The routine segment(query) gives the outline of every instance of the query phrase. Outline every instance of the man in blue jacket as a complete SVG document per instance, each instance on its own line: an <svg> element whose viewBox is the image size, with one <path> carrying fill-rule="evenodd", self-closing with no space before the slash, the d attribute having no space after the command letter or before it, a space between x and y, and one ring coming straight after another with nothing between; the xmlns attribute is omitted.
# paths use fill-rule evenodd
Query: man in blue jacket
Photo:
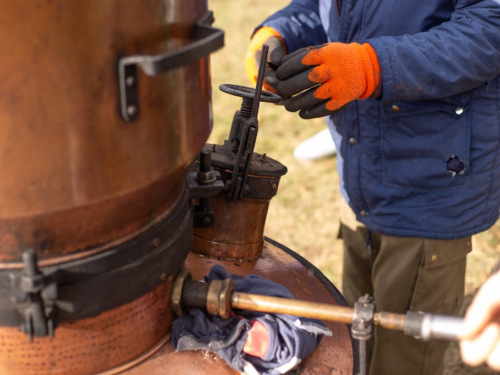
<svg viewBox="0 0 500 375"><path fill-rule="evenodd" d="M344 295L351 305L361 294L370 293L376 297L378 309L403 313L409 310L422 310L447 314L458 313L463 299L466 254L471 250L471 236L490 227L498 218L500 201L500 0L423 0L419 1L293 0L290 5L266 19L253 36L247 59L247 73L255 77L254 60L263 41L271 45L266 84L267 89L275 89L285 100L285 107L305 118L325 116L339 153L337 159L342 194L346 202L341 215L341 234L344 240ZM447 344L439 342L424 343L388 330L375 330L370 374L436 374L442 370L442 360Z"/></svg>

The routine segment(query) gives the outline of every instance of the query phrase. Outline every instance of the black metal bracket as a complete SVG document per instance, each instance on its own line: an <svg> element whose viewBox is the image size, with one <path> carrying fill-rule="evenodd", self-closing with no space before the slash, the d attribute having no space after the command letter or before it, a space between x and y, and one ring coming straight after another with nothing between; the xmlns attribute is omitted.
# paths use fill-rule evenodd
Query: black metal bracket
<svg viewBox="0 0 500 375"><path fill-rule="evenodd" d="M210 10L193 27L192 34L194 42L175 51L153 56L147 55L134 55L121 58L118 64L119 83L121 114L124 120L128 122L135 120L139 113L139 106L137 86L137 66L139 66L147 76L154 76L172 69L198 61L198 60L223 47L224 43L224 31L210 26L214 20L213 14Z"/></svg>
<svg viewBox="0 0 500 375"><path fill-rule="evenodd" d="M214 214L210 204L210 197L216 195L224 190L224 184L220 179L220 173L212 168L211 163L211 155L210 151L203 150L200 154L198 171L189 173L187 177L188 188L190 189L191 197L200 199L198 204L194 206L194 228L206 227L210 227L214 225Z"/></svg>
<svg viewBox="0 0 500 375"><path fill-rule="evenodd" d="M353 323L351 327L351 336L359 341L359 375L367 375L367 361L366 342L371 338L373 331L373 321L375 312L376 300L367 294L359 298L354 307L354 314Z"/></svg>
<svg viewBox="0 0 500 375"><path fill-rule="evenodd" d="M17 306L24 320L20 327L22 332L26 333L33 342L33 336L42 337L48 336L53 337L55 326L55 312L54 305L58 296L57 292L58 288L56 283L49 280L41 273L37 265L37 257L34 249L28 249L23 252L24 271L20 274L10 273L12 288L12 303Z"/></svg>
<svg viewBox="0 0 500 375"><path fill-rule="evenodd" d="M177 271L189 252L193 236L193 214L188 192L185 191L172 211L158 223L145 232L111 249L80 259L38 268L34 250L28 250L23 253L24 267L0 270L0 326L11 327L19 327L31 338L53 335L55 327L59 324L91 317L133 301L156 287Z"/></svg>

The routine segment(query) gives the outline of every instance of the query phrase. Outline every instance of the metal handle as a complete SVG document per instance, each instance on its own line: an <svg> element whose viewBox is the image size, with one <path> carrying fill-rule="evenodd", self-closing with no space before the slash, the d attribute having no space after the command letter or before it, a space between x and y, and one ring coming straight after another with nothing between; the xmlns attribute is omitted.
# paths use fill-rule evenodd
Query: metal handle
<svg viewBox="0 0 500 375"><path fill-rule="evenodd" d="M128 122L132 121L137 117L139 110L137 88L137 66L140 66L144 73L148 76L154 76L172 69L195 62L202 58L219 49L224 46L224 31L210 26L214 21L213 12L209 11L196 23L193 29L193 37L197 40L190 44L177 50L159 55L152 56L148 55L134 55L121 58L118 65L121 113L124 120Z"/></svg>

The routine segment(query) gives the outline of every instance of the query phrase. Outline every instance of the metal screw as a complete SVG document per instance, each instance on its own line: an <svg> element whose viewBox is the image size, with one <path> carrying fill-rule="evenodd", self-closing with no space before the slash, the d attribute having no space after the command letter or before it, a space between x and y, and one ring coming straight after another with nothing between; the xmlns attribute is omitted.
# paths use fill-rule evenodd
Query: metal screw
<svg viewBox="0 0 500 375"><path fill-rule="evenodd" d="M128 78L127 76L125 83L126 81L126 85L130 87L130 86L134 85L135 81L135 77L133 76L129 76Z"/></svg>
<svg viewBox="0 0 500 375"><path fill-rule="evenodd" d="M132 116L136 114L137 112L137 107L133 105L131 105L127 107L127 114L130 116Z"/></svg>

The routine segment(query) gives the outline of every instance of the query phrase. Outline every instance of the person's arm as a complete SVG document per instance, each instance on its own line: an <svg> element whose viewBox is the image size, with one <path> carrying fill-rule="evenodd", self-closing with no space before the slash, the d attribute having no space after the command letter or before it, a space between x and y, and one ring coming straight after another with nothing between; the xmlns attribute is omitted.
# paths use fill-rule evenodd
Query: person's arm
<svg viewBox="0 0 500 375"><path fill-rule="evenodd" d="M267 18L263 23L256 28L256 32L261 27L265 26L270 27L277 31L285 41L287 53L291 53L301 48L323 43L327 43L327 36L322 26L319 14L319 0L293 0L288 6Z"/></svg>
<svg viewBox="0 0 500 375"><path fill-rule="evenodd" d="M366 40L375 50L382 70L383 86L383 99L389 102L440 99L471 90L493 79L500 74L500 0L457 0L455 8L450 20L426 32L416 34L393 37L389 36L370 39Z"/></svg>
<svg viewBox="0 0 500 375"><path fill-rule="evenodd" d="M486 361L490 367L496 371L500 371L500 272L497 272L485 282L475 297L471 305L467 311L460 343L462 359L467 365L476 366Z"/></svg>
<svg viewBox="0 0 500 375"><path fill-rule="evenodd" d="M300 117L309 118L326 116L342 109L353 100L372 97L380 98L386 103L435 99L442 99L474 89L496 78L500 73L500 0L457 0L455 11L451 15L451 19L428 31L413 35L387 36L369 39L364 44L352 43L329 43L299 50L285 57L281 66L275 73L280 82L277 91L286 101L285 106L288 111L300 111Z"/></svg>
<svg viewBox="0 0 500 375"><path fill-rule="evenodd" d="M326 42L327 37L323 29L319 15L319 7L318 0L293 0L288 6L272 15L254 30L245 58L245 69L250 80L255 84L257 80L258 68L263 44L269 45L268 63L266 69L264 84L264 89L271 92L275 92L278 84L275 74L276 69L280 66L284 55L303 47Z"/></svg>

